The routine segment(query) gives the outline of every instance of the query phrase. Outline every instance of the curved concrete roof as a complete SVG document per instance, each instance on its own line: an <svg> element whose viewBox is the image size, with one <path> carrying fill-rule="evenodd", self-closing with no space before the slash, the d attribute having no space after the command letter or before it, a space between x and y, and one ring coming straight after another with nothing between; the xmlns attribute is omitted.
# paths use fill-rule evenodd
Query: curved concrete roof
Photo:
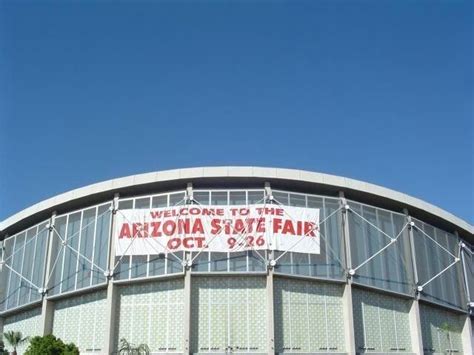
<svg viewBox="0 0 474 355"><path fill-rule="evenodd" d="M254 178L274 180L283 180L330 186L346 190L352 190L367 194L378 196L384 199L392 200L416 209L422 210L454 225L470 234L474 234L474 227L465 221L442 209L417 198L386 188L376 185L356 180L338 176L300 170L277 168L253 167L198 167L194 168L176 169L135 175L104 181L63 193L35 204L7 218L0 223L0 231L4 231L8 228L36 214L53 209L57 206L96 194L118 191L135 186L178 180L229 178Z"/></svg>

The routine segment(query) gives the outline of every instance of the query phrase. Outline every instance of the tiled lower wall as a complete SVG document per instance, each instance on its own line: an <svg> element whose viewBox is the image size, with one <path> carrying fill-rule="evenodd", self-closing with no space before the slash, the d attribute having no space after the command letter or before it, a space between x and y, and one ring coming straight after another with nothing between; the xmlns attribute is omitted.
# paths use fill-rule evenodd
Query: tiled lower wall
<svg viewBox="0 0 474 355"><path fill-rule="evenodd" d="M41 306L33 309L19 313L19 314L8 317L5 318L4 325L4 332L13 331L17 331L21 332L23 337L31 337L35 336L40 335L41 331ZM29 344L26 342L21 345L16 349L19 355L23 354ZM6 346L6 349L10 351L14 350Z"/></svg>
<svg viewBox="0 0 474 355"><path fill-rule="evenodd" d="M106 291L100 291L58 301L54 303L54 313L53 334L58 337L66 343L72 342L77 345L82 353L95 353L100 354L106 343Z"/></svg>
<svg viewBox="0 0 474 355"><path fill-rule="evenodd" d="M425 304L420 304L420 314L422 331L423 345L425 354L444 354L448 353L459 354L463 354L462 345L462 340L461 335L464 323L465 316L461 316L449 311L448 310Z"/></svg>
<svg viewBox="0 0 474 355"><path fill-rule="evenodd" d="M362 289L353 288L353 307L354 327L356 346L356 352L361 353L367 352L382 353L401 352L412 353L412 346L409 319L409 313L411 301L371 291L370 292Z"/></svg>
<svg viewBox="0 0 474 355"><path fill-rule="evenodd" d="M262 277L236 277L193 277L192 282L192 306L191 349L192 353L203 353L216 352L223 353L227 351L247 353L266 353L267 322L266 317L267 304L266 299L266 279Z"/></svg>
<svg viewBox="0 0 474 355"><path fill-rule="evenodd" d="M275 343L277 353L332 352L345 352L344 327L342 297L343 285L301 280L293 280L285 278L276 278L274 282L274 304L275 324Z"/></svg>
<svg viewBox="0 0 474 355"><path fill-rule="evenodd" d="M183 279L122 286L119 287L119 301L117 305L116 337L115 342L118 349L120 339L124 338L129 342L136 345L147 344L152 352L182 352L184 341L184 304Z"/></svg>

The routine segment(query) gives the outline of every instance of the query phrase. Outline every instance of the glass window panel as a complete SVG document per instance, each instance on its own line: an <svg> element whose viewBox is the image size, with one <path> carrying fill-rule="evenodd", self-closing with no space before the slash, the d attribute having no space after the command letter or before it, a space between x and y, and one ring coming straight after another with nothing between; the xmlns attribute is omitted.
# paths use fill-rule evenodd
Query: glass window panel
<svg viewBox="0 0 474 355"><path fill-rule="evenodd" d="M230 253L229 261L230 265L230 271L246 271L247 269L247 253L248 252L244 251L242 252L238 252Z"/></svg>
<svg viewBox="0 0 474 355"><path fill-rule="evenodd" d="M262 203L264 202L264 192L263 190L261 191L248 191L248 203L249 205L253 204Z"/></svg>
<svg viewBox="0 0 474 355"><path fill-rule="evenodd" d="M139 198L135 199L135 208L138 209L146 209L150 208L150 198L148 197L144 197L146 198Z"/></svg>
<svg viewBox="0 0 474 355"><path fill-rule="evenodd" d="M248 251L248 264L249 262L248 269L250 271L266 271L267 266L264 260L263 259L267 260L266 251Z"/></svg>
<svg viewBox="0 0 474 355"><path fill-rule="evenodd" d="M317 208L322 209L324 208L323 199L323 198L312 196L308 196L307 199L307 207L310 208Z"/></svg>
<svg viewBox="0 0 474 355"><path fill-rule="evenodd" d="M161 255L150 255L149 270L149 276L156 276L165 274L166 259L165 258L163 254L159 254Z"/></svg>
<svg viewBox="0 0 474 355"><path fill-rule="evenodd" d="M96 217L96 207L83 211L80 240L80 245L79 249L81 256L78 257L77 288L83 288L91 285L92 265L88 260L92 260Z"/></svg>
<svg viewBox="0 0 474 355"><path fill-rule="evenodd" d="M66 292L74 289L75 285L77 272L76 273L77 261L78 261L77 254L80 233L81 231L81 212L77 212L70 215L68 219L67 234L66 243L69 247L64 247L63 275L62 279L61 292Z"/></svg>
<svg viewBox="0 0 474 355"><path fill-rule="evenodd" d="M216 205L227 205L228 203L227 195L227 191L212 191L211 194L211 204Z"/></svg>
<svg viewBox="0 0 474 355"><path fill-rule="evenodd" d="M3 267L0 274L2 285L6 285L4 287L0 287L0 296L2 296L0 299L1 304L0 305L0 309L2 310L6 309L9 299L10 299L12 290L9 288L10 280L12 274L9 268ZM11 266L12 264L12 256L14 248L15 237L10 237L4 241L4 259L6 263Z"/></svg>
<svg viewBox="0 0 474 355"><path fill-rule="evenodd" d="M193 198L200 204L205 205L209 205L210 197L209 198L210 194L209 191L195 191L197 192L193 192Z"/></svg>
<svg viewBox="0 0 474 355"><path fill-rule="evenodd" d="M246 197L246 192L244 191L230 191L229 194L229 204L232 205L245 205L247 204Z"/></svg>
<svg viewBox="0 0 474 355"><path fill-rule="evenodd" d="M305 195L295 194L290 194L290 204L291 206L300 207L306 207L306 199Z"/></svg>
<svg viewBox="0 0 474 355"><path fill-rule="evenodd" d="M33 228L30 228L27 232L25 246L24 244L23 259L23 263L21 271L22 276L31 281L32 279L32 267L35 250L36 236L38 232L37 226ZM22 279L20 286L19 305L21 305L29 302L30 295L32 290L38 292L31 284L23 280Z"/></svg>
<svg viewBox="0 0 474 355"><path fill-rule="evenodd" d="M119 262L118 267L117 265L116 271L115 278L119 280L124 280L129 279L130 265L130 256L124 256L122 257L116 257L116 263Z"/></svg>
<svg viewBox="0 0 474 355"><path fill-rule="evenodd" d="M227 262L228 256L226 252L212 252L211 255L211 271L223 272L227 271Z"/></svg>
<svg viewBox="0 0 474 355"><path fill-rule="evenodd" d="M457 255L457 237L419 221L415 220L415 226L413 233L415 244L415 250L419 283L424 284L434 276L450 265L454 261L454 257L450 255L438 245L434 241L438 243L452 254ZM429 300L443 303L456 307L463 308L465 304L464 295L464 287L461 279L462 265L458 265L452 266L442 274L424 286L421 298Z"/></svg>
<svg viewBox="0 0 474 355"><path fill-rule="evenodd" d="M323 211L323 217L319 218L324 218L328 217L324 223L324 227L321 231L324 229L324 234L326 239L325 244L326 247L324 251L326 258L326 263L328 266L328 277L333 278L342 278L344 273L344 248L342 231L341 226L341 212L336 212L339 208L339 201L336 199L332 199L326 198L324 202L325 207Z"/></svg>
<svg viewBox="0 0 474 355"><path fill-rule="evenodd" d="M134 255L132 258L131 274L131 278L133 278L146 277L147 271L147 256L145 255Z"/></svg>
<svg viewBox="0 0 474 355"><path fill-rule="evenodd" d="M402 238L398 238L396 243L390 246L377 257L381 259L381 263L383 266L383 273L381 283L382 287L391 289L397 291L401 291L400 287L401 285L401 260L399 255L397 252L400 242ZM399 230L395 231L392 219L392 214L383 210L377 210L378 226L382 231L394 239L399 234ZM387 238L383 243L386 245L391 241Z"/></svg>
<svg viewBox="0 0 474 355"><path fill-rule="evenodd" d="M13 252L14 253L11 259L11 268L17 272L17 273L21 273L21 269L23 257L23 248L26 238L26 233L23 232L15 237L14 247ZM16 307L18 304L18 299L20 291L21 284L21 280L19 276L12 272L10 274L9 288L9 292L7 304L8 309Z"/></svg>
<svg viewBox="0 0 474 355"><path fill-rule="evenodd" d="M154 196L152 199L152 208L158 208L167 207L168 205L168 195L162 195L158 196Z"/></svg>
<svg viewBox="0 0 474 355"><path fill-rule="evenodd" d="M43 287L44 269L45 271L46 260L45 256L47 251L48 239L48 230L46 227L47 223L44 223L38 226L39 233L36 238L36 247L34 259L32 265L32 282L39 287ZM30 302L41 298L40 293L35 290L31 290Z"/></svg>
<svg viewBox="0 0 474 355"><path fill-rule="evenodd" d="M178 193L174 193L169 195L169 199L170 207L177 206L175 205L180 205L184 204L185 200L184 202L185 193L184 192L180 192Z"/></svg>
<svg viewBox="0 0 474 355"><path fill-rule="evenodd" d="M96 266L97 266L104 270L108 269L107 261L108 255L108 250L110 230L111 214L109 209L111 205L110 204L106 204L98 207L98 215L96 225L96 231L94 251L94 260L95 266L93 266L93 278L92 283L95 284L101 283L106 281L104 274Z"/></svg>
<svg viewBox="0 0 474 355"><path fill-rule="evenodd" d="M133 208L133 200L120 200L119 203L118 207L120 210L131 209Z"/></svg>
<svg viewBox="0 0 474 355"><path fill-rule="evenodd" d="M444 297L449 302L453 304L460 304L459 300L457 296L461 293L457 291L458 287L456 277L456 270L455 266L453 266L440 276L440 283L446 287L442 287L445 290ZM453 254L456 255L457 253L455 250L453 251L452 245L449 243L450 239L455 239L455 237L451 238L448 233L446 233L436 228L436 235L438 242L442 245ZM452 263L453 259L448 253L444 252L442 254L445 259L445 261L448 265Z"/></svg>
<svg viewBox="0 0 474 355"><path fill-rule="evenodd" d="M273 190L272 194L275 200L281 204L285 205L289 205L289 194L284 192L274 191Z"/></svg>
<svg viewBox="0 0 474 355"><path fill-rule="evenodd" d="M383 276L385 269L380 256L373 259L358 270L358 274L361 279L372 285L383 288L385 288ZM364 225L365 241L369 251L369 257L375 254L387 244L389 240L386 236L382 235L379 231L366 221L364 221ZM363 217L374 225L378 225L376 209L368 206L363 206Z"/></svg>
<svg viewBox="0 0 474 355"><path fill-rule="evenodd" d="M66 236L67 220L67 216L62 216L55 219L55 232L53 232L52 241L52 253L51 257L52 263L50 272L52 276L50 282L48 286L50 289L49 293L56 294L60 292L61 281L63 260L64 256L64 248L60 239L64 239Z"/></svg>
<svg viewBox="0 0 474 355"><path fill-rule="evenodd" d="M209 252L203 252L198 255L197 253L193 253L192 256L193 258L197 257L196 258L193 262L193 271L198 272L209 272L210 266L209 256Z"/></svg>
<svg viewBox="0 0 474 355"><path fill-rule="evenodd" d="M287 252L285 253L281 251L274 251L274 256L275 260L278 259L277 263L275 267L276 272L290 274L292 273L292 261L291 252Z"/></svg>
<svg viewBox="0 0 474 355"><path fill-rule="evenodd" d="M183 261L183 252L176 252L178 253L170 254L166 254L167 262L167 274L175 273L179 273L183 272L182 259Z"/></svg>
<svg viewBox="0 0 474 355"><path fill-rule="evenodd" d="M431 257L433 257L433 260L427 260L431 265L431 269L429 274L425 275L424 282L449 265L449 261L446 260L447 254L440 247L430 240L428 238L428 247L431 251ZM425 294L430 295L439 300L445 299L445 290L443 286L439 282L439 278L436 280L434 280L425 287ZM425 233L427 234L437 242L439 243L438 237L436 236L434 227L427 224L423 224L423 228ZM441 245L443 244L441 240Z"/></svg>
<svg viewBox="0 0 474 355"><path fill-rule="evenodd" d="M301 253L293 253L293 258L292 262L293 266L293 272L294 274L303 275L310 275L309 260L309 254Z"/></svg>
<svg viewBox="0 0 474 355"><path fill-rule="evenodd" d="M348 212L349 225L350 227L352 263L352 268L358 268L354 281L355 282L387 289L387 267L385 260L388 251L386 250L383 258L380 254L363 265L362 264L372 257L390 242L390 239L379 231L383 226L378 215L378 210L368 206L355 204L350 202L351 209L355 212ZM388 235L393 234L393 227L392 230ZM390 218L390 223L388 226L392 227ZM363 218L358 216L362 214Z"/></svg>

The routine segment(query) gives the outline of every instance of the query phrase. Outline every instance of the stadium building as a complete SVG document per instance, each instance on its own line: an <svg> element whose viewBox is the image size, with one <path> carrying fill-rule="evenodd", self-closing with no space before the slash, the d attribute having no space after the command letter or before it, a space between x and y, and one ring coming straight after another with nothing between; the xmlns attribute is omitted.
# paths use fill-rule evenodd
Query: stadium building
<svg viewBox="0 0 474 355"><path fill-rule="evenodd" d="M77 189L40 202L0 222L1 269L0 274L0 331L17 330L28 336L53 334L68 342L74 342L83 354L111 354L117 352L120 338L135 344L147 344L153 354L363 354L473 354L474 264L474 226L426 202L386 188L342 177L297 170L251 167L206 167L165 171L118 178Z"/></svg>

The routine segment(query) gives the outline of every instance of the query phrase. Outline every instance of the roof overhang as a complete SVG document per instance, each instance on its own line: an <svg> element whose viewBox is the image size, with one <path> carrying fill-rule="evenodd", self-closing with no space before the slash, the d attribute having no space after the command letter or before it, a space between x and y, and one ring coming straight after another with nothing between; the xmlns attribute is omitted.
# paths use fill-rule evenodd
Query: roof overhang
<svg viewBox="0 0 474 355"><path fill-rule="evenodd" d="M229 186L243 184L257 184L268 181L278 187L302 192L321 191L337 195L337 191L343 191L347 198L353 198L359 201L386 208L391 208L401 212L405 207L415 217L440 225L450 231L456 230L471 243L474 241L474 227L467 222L440 208L417 198L373 184L338 176L300 170L277 168L253 167L203 167L168 170L129 176L100 182L57 195L33 205L7 218L0 223L0 238L19 231L23 228L47 218L54 211L69 211L75 208L86 207L89 203L102 202L112 198L115 193L119 193L123 196L144 193L151 191L184 188L187 182L191 182L197 186Z"/></svg>

